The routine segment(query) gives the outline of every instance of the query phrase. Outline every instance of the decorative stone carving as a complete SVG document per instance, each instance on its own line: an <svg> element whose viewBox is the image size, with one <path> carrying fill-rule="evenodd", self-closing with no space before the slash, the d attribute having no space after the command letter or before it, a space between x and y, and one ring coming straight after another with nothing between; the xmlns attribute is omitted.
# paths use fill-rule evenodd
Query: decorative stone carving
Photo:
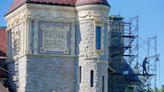
<svg viewBox="0 0 164 92"><path fill-rule="evenodd" d="M11 30L11 35L12 39L10 40L12 40L12 44L13 54L17 55L20 54L21 48L21 32L23 29L23 25L22 24L16 27Z"/></svg>
<svg viewBox="0 0 164 92"><path fill-rule="evenodd" d="M104 19L109 18L103 14L99 13L97 13L94 11L83 11L79 12L79 18L80 20L84 19L97 18L102 18Z"/></svg>
<svg viewBox="0 0 164 92"><path fill-rule="evenodd" d="M45 52L46 51L63 51L67 52L69 51L67 47L67 33L70 29L68 25L59 25L61 26L57 25L52 25L54 24L50 25L52 24L48 25L50 24L45 22L44 23L40 23L40 29L42 33L42 45L41 49L42 47L41 51Z"/></svg>
<svg viewBox="0 0 164 92"><path fill-rule="evenodd" d="M67 13L69 12L65 13L67 12L61 12L55 11L57 12L51 11L44 11L40 10L36 9L38 10L32 10L28 11L28 17L33 18L44 19L46 19L50 20L48 19L53 20L67 20L65 19L70 20L75 20L75 14L72 12Z"/></svg>
<svg viewBox="0 0 164 92"><path fill-rule="evenodd" d="M97 14L96 15L95 11L82 11L84 12L80 12L79 15L80 18L88 18L86 17L91 18L101 16Z"/></svg>
<svg viewBox="0 0 164 92"><path fill-rule="evenodd" d="M8 29L11 29L17 26L26 21L26 16L28 15L24 12L21 12L18 16L14 17L8 21L7 26Z"/></svg>

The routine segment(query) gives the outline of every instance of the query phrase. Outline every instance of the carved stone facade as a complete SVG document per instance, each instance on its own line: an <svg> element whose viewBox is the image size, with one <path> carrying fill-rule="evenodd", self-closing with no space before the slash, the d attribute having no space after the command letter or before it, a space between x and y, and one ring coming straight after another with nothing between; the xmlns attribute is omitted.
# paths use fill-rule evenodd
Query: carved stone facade
<svg viewBox="0 0 164 92"><path fill-rule="evenodd" d="M43 5L37 4L27 4L29 3L23 5L8 15L6 17L8 24L8 53L8 57L9 67L13 67L14 69L9 68L10 71L14 73L14 75L10 74L10 87L12 92L103 92L107 92L108 88L108 82L107 84L108 76L108 48L107 44L108 38L107 32L108 24L107 17L109 10L109 6L103 5L86 5L74 7L60 6ZM99 50L96 49L96 28L97 26L101 27L101 49ZM92 88L90 85L90 71L94 71L94 85ZM82 75L81 83L79 83L79 67L81 67L81 71ZM15 83L14 78L17 78ZM9 50L12 49L12 51Z"/></svg>
<svg viewBox="0 0 164 92"><path fill-rule="evenodd" d="M55 26L57 25L48 26L48 24L40 24L42 33L41 38L42 36L42 45L41 49L42 48L41 50L46 51L66 51L67 49L67 33L69 30L69 26L65 26L61 27Z"/></svg>
<svg viewBox="0 0 164 92"><path fill-rule="evenodd" d="M12 41L11 39L12 43L11 42L12 46L12 49L13 55L17 55L21 54L23 48L22 47L22 39L23 33L22 35L23 31L22 33L23 28L23 24L21 24L15 27L11 30L11 37Z"/></svg>
<svg viewBox="0 0 164 92"><path fill-rule="evenodd" d="M40 50L41 53L50 52L63 52L69 54L69 50L72 49L68 47L70 47L70 44L68 44L68 41L70 41L70 37L69 39L68 36L71 35L71 28L72 28L70 23L66 23L54 22L41 21L40 23L39 21L39 31L40 35L39 39L41 39L40 44L41 45Z"/></svg>

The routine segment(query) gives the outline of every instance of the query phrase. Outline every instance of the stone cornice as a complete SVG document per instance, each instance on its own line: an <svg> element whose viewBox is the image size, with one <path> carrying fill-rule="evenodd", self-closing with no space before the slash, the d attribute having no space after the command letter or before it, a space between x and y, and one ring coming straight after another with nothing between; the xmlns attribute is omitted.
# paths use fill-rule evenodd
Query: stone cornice
<svg viewBox="0 0 164 92"><path fill-rule="evenodd" d="M7 21L13 18L22 12L24 12L28 11L27 10L27 5L25 4L23 5L17 9L13 12L12 12L9 14L5 16L5 18ZM26 11L25 11L25 10L26 10Z"/></svg>
<svg viewBox="0 0 164 92"><path fill-rule="evenodd" d="M42 57L47 58L51 57L54 58L59 57L72 58L77 58L77 56L73 55L59 55L47 54L26 54L26 56L41 57L44 58Z"/></svg>

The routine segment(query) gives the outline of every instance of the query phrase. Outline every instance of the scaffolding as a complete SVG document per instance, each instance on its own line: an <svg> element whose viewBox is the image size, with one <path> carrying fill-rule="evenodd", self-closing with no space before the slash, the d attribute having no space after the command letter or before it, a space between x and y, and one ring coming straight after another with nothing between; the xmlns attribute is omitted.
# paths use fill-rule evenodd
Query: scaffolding
<svg viewBox="0 0 164 92"><path fill-rule="evenodd" d="M139 41L139 37L138 33L139 34L138 30L139 18L138 16L132 18L127 22L126 23L123 19L123 17L117 16L112 16L114 17L110 17L110 24L112 28L111 29L110 36L110 40L111 44L109 46L110 51L111 49L110 56L112 62L112 59L116 57L120 57L120 60L118 61L126 61L129 65L133 66L137 64L135 63L138 63L139 58L138 60L139 55L138 57L139 49L139 43L138 45ZM114 27L116 28L113 28Z"/></svg>
<svg viewBox="0 0 164 92"><path fill-rule="evenodd" d="M138 45L139 41L138 39L139 35L139 31L138 30L139 26L138 28L139 24L138 26L139 22L139 16L134 16L136 17L130 18L131 19L127 22L125 22L124 35L122 36L124 40L124 46L127 47L127 46L131 48L127 48L124 53L124 57L126 60L126 62L132 66L134 66L136 62L137 64L138 62L138 57L139 53L138 55L139 49Z"/></svg>
<svg viewBox="0 0 164 92"><path fill-rule="evenodd" d="M149 65L147 66L148 70L148 74L153 74L153 76L148 77L146 82L147 86L147 90L150 92L152 87L156 90L154 91L157 92L157 72L158 68L157 70L157 64L159 61L159 55L157 51L157 36L152 36L154 37L149 37L147 41L147 54Z"/></svg>
<svg viewBox="0 0 164 92"><path fill-rule="evenodd" d="M135 81L140 80L136 77L142 74L137 73L133 73L133 70L130 68L133 67L138 63L138 51L139 50L138 45L138 25L139 23L138 19L139 17L137 16L130 19L129 21L125 22L124 18L120 16L111 16L110 19L110 24L109 41L109 56L109 61L110 61L109 65L113 66L113 67L117 72L110 74L112 78L122 78L124 79L120 81L124 81L123 80L127 83L117 84L115 85L128 85L141 84L141 83Z"/></svg>
<svg viewBox="0 0 164 92"><path fill-rule="evenodd" d="M116 76L120 75L125 76L137 76L142 82L144 86L141 87L146 90L148 92L150 92L152 87L153 88L156 89L156 92L157 92L157 65L157 61L159 61L159 55L157 51L157 36L152 37L148 38L148 41L145 41L139 37L139 16L135 16L135 17L129 19L129 21L125 22L123 17L117 16L114 16L110 17L110 24L112 28L111 27L110 38L110 42L109 48L111 52L109 52L110 54L110 59L109 61L111 62L117 59L117 61L121 61L118 63L125 61L129 64L132 69L134 73L132 74L126 74L126 75L122 73L115 73L112 75ZM146 67L148 73L147 74L143 74L143 63L144 57L147 57L149 63ZM144 56L144 55L140 53L145 52L147 53L147 56ZM143 46L147 46L146 48ZM116 28L113 28L114 27Z"/></svg>

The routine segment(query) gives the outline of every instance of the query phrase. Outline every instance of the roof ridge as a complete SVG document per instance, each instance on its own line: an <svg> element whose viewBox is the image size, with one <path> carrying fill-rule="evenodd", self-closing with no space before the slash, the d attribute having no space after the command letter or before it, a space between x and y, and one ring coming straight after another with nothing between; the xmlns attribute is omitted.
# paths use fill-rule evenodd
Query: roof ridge
<svg viewBox="0 0 164 92"><path fill-rule="evenodd" d="M7 14L5 15L7 15L15 10L26 3L32 3L39 4L54 5L69 6L75 6L73 7L83 5L94 4L98 4L110 6L109 5L107 0L13 0L13 2Z"/></svg>

